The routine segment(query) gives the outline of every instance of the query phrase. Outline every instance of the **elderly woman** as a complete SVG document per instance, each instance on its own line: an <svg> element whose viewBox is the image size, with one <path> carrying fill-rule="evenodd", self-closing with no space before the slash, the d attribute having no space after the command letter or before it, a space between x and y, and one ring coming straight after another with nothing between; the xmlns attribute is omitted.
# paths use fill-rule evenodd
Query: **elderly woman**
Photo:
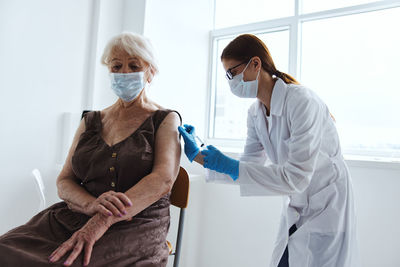
<svg viewBox="0 0 400 267"><path fill-rule="evenodd" d="M112 89L119 98L114 104L104 110L87 113L78 128L62 171L57 179L58 194L63 201L55 204L39 213L26 224L12 230L0 237L0 266L38 266L63 264L67 266L85 266L89 264L93 266L166 266L169 251L166 245L166 237L169 227L169 198L171 189L179 169L180 149L179 136L177 128L180 124L180 114L161 107L146 96L146 84L150 83L158 71L149 42L142 36L130 33L123 33L113 38L106 47L101 61L109 68Z"/></svg>

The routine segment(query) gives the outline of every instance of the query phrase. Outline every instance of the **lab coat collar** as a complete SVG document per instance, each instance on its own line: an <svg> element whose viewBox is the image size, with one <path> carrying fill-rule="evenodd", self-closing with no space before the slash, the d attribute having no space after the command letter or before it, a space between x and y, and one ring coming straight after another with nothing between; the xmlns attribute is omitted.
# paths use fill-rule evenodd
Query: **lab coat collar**
<svg viewBox="0 0 400 267"><path fill-rule="evenodd" d="M271 114L278 116L281 116L282 114L284 103L286 97L287 91L287 85L282 79L278 78L274 86L271 98Z"/></svg>
<svg viewBox="0 0 400 267"><path fill-rule="evenodd" d="M272 94L271 99L271 109L270 114L272 114L276 116L281 116L282 114L284 103L286 97L287 91L287 85L282 79L278 78L274 85ZM257 100L258 102L259 107L263 112L264 115L266 110L266 109L261 101Z"/></svg>

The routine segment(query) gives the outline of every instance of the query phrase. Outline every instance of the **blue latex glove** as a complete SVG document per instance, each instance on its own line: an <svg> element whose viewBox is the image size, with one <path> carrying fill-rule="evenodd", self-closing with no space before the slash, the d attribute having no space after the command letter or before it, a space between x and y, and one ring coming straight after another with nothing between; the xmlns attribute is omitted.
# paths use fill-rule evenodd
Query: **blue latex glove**
<svg viewBox="0 0 400 267"><path fill-rule="evenodd" d="M200 150L195 140L195 130L194 126L190 125L184 124L184 127L180 126L178 128L179 133L181 134L183 138L185 143L184 147L184 151L191 163L197 155L200 151Z"/></svg>
<svg viewBox="0 0 400 267"><path fill-rule="evenodd" d="M204 163L204 167L218 172L223 173L230 175L233 180L237 180L239 173L239 161L231 158L225 155L212 145L208 145L210 146L207 146L207 150L203 150L201 153L206 156L203 159Z"/></svg>

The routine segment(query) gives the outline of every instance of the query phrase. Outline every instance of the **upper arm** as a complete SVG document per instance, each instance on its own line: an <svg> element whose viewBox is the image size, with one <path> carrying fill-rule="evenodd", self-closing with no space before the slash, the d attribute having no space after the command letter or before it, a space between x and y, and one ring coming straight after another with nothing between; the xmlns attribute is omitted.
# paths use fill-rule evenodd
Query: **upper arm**
<svg viewBox="0 0 400 267"><path fill-rule="evenodd" d="M288 156L287 161L282 164L272 164L265 166L251 162L241 162L239 168L239 183L244 186L244 194L249 195L254 194L275 195L290 194L302 192L307 188L310 183L315 167L319 152L321 141L323 125L323 118L322 105L320 101L312 97L305 95L295 95L288 101L286 114L289 118L290 139L288 145Z"/></svg>
<svg viewBox="0 0 400 267"><path fill-rule="evenodd" d="M152 173L155 173L161 177L164 177L168 180L174 181L178 173L179 169L181 150L178 128L180 124L180 119L179 115L175 112L170 112L165 118L159 127L156 134L155 147L155 157L154 162L153 169Z"/></svg>
<svg viewBox="0 0 400 267"><path fill-rule="evenodd" d="M240 160L243 161L250 161L262 163L266 161L266 155L263 147L258 137L256 132L254 120L251 110L249 109L248 113L247 122L247 134L246 141L244 149L244 153L241 156Z"/></svg>
<svg viewBox="0 0 400 267"><path fill-rule="evenodd" d="M69 151L62 169L57 179L57 183L65 179L70 179L75 177L75 175L72 169L72 157L74 153L78 143L81 135L85 130L86 129L85 125L85 121L86 120L82 119L79 125L75 134L71 145Z"/></svg>
<svg viewBox="0 0 400 267"><path fill-rule="evenodd" d="M290 122L290 140L288 145L289 151L287 164L285 164L286 170L296 173L298 177L303 177L309 180L314 172L315 164L320 149L323 127L323 115L322 104L316 99L312 97L309 97L291 101L291 107L288 114Z"/></svg>

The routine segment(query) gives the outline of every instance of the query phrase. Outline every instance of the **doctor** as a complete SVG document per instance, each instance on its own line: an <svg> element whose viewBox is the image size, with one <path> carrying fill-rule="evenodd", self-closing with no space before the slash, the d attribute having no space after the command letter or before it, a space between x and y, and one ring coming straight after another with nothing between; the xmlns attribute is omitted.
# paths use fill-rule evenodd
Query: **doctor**
<svg viewBox="0 0 400 267"><path fill-rule="evenodd" d="M178 128L185 141L185 153L191 162L195 160L206 168L206 180L213 182L227 182L240 185L241 196L280 195L285 196L284 201L285 207L283 211L278 238L272 257L271 267L358 267L355 219L350 175L342 155L338 136L334 121L325 103L312 91L298 83L293 77L277 70L265 44L254 35L245 34L237 37L223 50L221 58L232 93L241 98L256 98L255 103L248 109L247 136L244 152L239 161L228 157L211 145L201 152L195 141L195 128L189 124Z"/></svg>

